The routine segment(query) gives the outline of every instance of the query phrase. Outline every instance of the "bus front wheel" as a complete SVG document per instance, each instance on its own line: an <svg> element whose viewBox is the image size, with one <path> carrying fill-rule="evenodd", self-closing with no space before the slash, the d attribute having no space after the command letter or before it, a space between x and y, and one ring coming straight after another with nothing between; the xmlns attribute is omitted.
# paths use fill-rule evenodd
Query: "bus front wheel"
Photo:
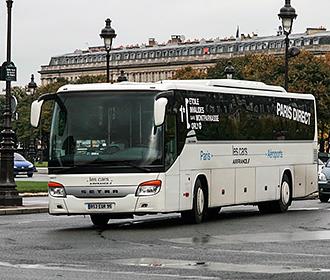
<svg viewBox="0 0 330 280"><path fill-rule="evenodd" d="M199 178L198 178L195 184L193 198L193 205L192 210L181 212L181 216L184 221L189 223L198 224L202 222L206 215L207 209L207 196L205 189L202 184Z"/></svg>
<svg viewBox="0 0 330 280"><path fill-rule="evenodd" d="M108 224L109 220L109 216L102 214L91 214L90 216L91 220L94 225L94 226L99 227L104 227Z"/></svg>

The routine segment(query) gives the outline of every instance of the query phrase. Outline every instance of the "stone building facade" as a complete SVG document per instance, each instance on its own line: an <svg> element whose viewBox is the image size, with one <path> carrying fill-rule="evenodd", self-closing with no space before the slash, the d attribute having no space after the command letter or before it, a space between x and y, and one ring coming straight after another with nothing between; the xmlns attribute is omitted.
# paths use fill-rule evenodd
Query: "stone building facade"
<svg viewBox="0 0 330 280"><path fill-rule="evenodd" d="M271 36L259 37L255 34L246 36L242 35L240 38L230 38L222 39L185 41L183 36L173 35L167 43L163 44L158 44L152 37L147 44L132 46L120 47L112 49L110 57L111 79L116 82L121 70L125 71L125 74L129 81L140 82L152 82L160 80L171 79L177 70L188 66L204 71L209 67L214 66L218 59L244 55L250 53L284 54L284 35L279 31L277 35ZM74 81L81 76L92 75L101 75L106 73L106 53L103 47L90 47L86 50L77 50L73 53L52 57L48 65L42 65L40 72L42 85L46 85L55 81L59 78L64 78L70 81ZM330 51L330 32L323 28L308 28L305 33L295 34L290 35L290 45L295 46L301 49L305 49L317 55L323 55Z"/></svg>

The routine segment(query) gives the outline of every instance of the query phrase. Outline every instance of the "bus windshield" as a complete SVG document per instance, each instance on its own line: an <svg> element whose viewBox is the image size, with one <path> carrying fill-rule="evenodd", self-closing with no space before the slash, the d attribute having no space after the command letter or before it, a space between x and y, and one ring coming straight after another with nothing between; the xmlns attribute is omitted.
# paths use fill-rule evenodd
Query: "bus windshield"
<svg viewBox="0 0 330 280"><path fill-rule="evenodd" d="M153 113L154 99L157 92L125 92L80 92L60 93L55 104L51 129L50 142L50 159L49 168L74 167L87 167L89 171L94 173L105 168L112 171L124 168L126 173L130 168L134 172L150 171L152 167L163 165L163 128L154 128Z"/></svg>

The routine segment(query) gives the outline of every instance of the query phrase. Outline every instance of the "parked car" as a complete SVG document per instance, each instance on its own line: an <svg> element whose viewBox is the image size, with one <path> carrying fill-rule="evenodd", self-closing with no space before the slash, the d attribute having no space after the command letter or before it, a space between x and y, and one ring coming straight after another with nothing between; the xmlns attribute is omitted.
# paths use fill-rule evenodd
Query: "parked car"
<svg viewBox="0 0 330 280"><path fill-rule="evenodd" d="M21 174L27 174L28 177L32 177L35 170L35 166L30 162L25 159L22 155L18 153L14 153L14 176Z"/></svg>
<svg viewBox="0 0 330 280"><path fill-rule="evenodd" d="M330 197L330 160L328 160L324 167L319 174L318 186L319 194L319 198L321 202L328 202L328 201Z"/></svg>
<svg viewBox="0 0 330 280"><path fill-rule="evenodd" d="M319 175L325 166L325 163L320 159L318 159L318 173Z"/></svg>

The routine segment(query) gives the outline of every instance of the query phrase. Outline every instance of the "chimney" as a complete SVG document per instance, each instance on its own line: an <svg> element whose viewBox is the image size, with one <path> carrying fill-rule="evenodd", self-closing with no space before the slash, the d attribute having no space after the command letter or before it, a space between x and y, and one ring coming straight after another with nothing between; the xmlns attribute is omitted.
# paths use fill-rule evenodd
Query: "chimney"
<svg viewBox="0 0 330 280"><path fill-rule="evenodd" d="M155 46L156 44L155 38L149 38L149 40L148 45L151 46Z"/></svg>

